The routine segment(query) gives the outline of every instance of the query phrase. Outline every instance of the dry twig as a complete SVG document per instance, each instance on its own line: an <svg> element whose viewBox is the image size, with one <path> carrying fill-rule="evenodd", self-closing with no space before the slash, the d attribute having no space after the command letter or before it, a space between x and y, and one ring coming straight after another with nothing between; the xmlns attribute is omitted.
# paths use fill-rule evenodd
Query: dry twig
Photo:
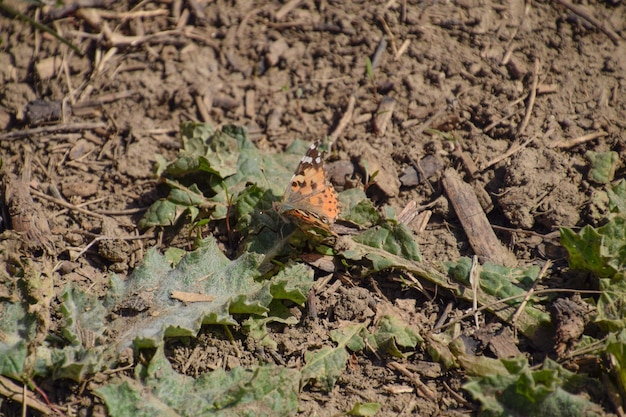
<svg viewBox="0 0 626 417"><path fill-rule="evenodd" d="M36 410L41 413L47 415L53 415L55 411L37 398L35 394L25 388L19 386L4 376L0 376L0 394L3 398L24 404L23 405L26 409L30 408Z"/></svg>
<svg viewBox="0 0 626 417"><path fill-rule="evenodd" d="M31 193L35 196L51 202L69 209L73 211L76 211L86 215L98 218L104 218L104 216L82 208L76 206L63 200L52 197L33 189L31 189Z"/></svg>
<svg viewBox="0 0 626 417"><path fill-rule="evenodd" d="M536 285L541 281L546 272L550 267L552 263L549 259L544 265L541 270L537 278L533 283L530 289L526 293L526 294L514 315L511 320L511 324L513 324L516 329L515 324L529 300L532 295L534 294Z"/></svg>
<svg viewBox="0 0 626 417"><path fill-rule="evenodd" d="M394 55L395 56L399 55L398 54L398 48L397 48L393 34L386 21L383 16L378 16L378 19L382 26L389 39Z"/></svg>
<svg viewBox="0 0 626 417"><path fill-rule="evenodd" d="M480 167L479 171L484 171L494 165L527 147L536 137L530 137L532 138L527 138L524 142L520 143L516 143L508 150L503 154L489 161L485 165Z"/></svg>
<svg viewBox="0 0 626 417"><path fill-rule="evenodd" d="M294 9L299 6L302 1L303 0L291 0L284 5L278 10L274 16L275 20L279 21L281 20Z"/></svg>
<svg viewBox="0 0 626 417"><path fill-rule="evenodd" d="M559 141L549 144L549 148L556 148L567 149L589 141L593 140L597 138L608 136L608 133L603 131L599 131L593 133L581 136L573 139L567 140Z"/></svg>
<svg viewBox="0 0 626 417"><path fill-rule="evenodd" d="M463 181L454 169L450 168L445 171L443 178L443 186L467 236L472 248L482 261L487 261L503 265L513 265L517 262L512 255L501 243L496 236L471 186Z"/></svg>
<svg viewBox="0 0 626 417"><path fill-rule="evenodd" d="M513 48L515 37L517 36L519 29L524 23L529 11L531 6L531 2L529 1L525 3L524 13L520 21L515 28L508 42L506 51L501 62L501 65L506 65L510 59L513 52L514 46Z"/></svg>
<svg viewBox="0 0 626 417"><path fill-rule="evenodd" d="M613 42L618 47L620 40L619 36L610 29L603 23L598 20L591 15L587 10L580 6L572 4L567 0L557 0L560 4L572 11L586 20L608 36Z"/></svg>
<svg viewBox="0 0 626 417"><path fill-rule="evenodd" d="M410 379L416 387L418 392L424 397L432 401L436 401L436 397L432 390L421 381L418 375L409 371L406 367L401 364L397 362L389 362L388 366L404 375Z"/></svg>
<svg viewBox="0 0 626 417"><path fill-rule="evenodd" d="M9 140L15 140L44 134L65 133L72 133L103 128L106 128L106 124L101 122L97 122L93 123L86 123L64 124L40 127L10 132L0 135L0 141Z"/></svg>
<svg viewBox="0 0 626 417"><path fill-rule="evenodd" d="M334 143L337 139L343 132L352 119L356 102L356 98L354 94L350 96L347 108L334 131L329 135L331 139L331 143Z"/></svg>
<svg viewBox="0 0 626 417"><path fill-rule="evenodd" d="M540 67L539 61L536 57L534 64L532 83L529 96L529 99L525 116L522 122L518 128L517 136L519 136L523 134L529 122L532 115L532 111L534 107L537 91L538 79L538 75Z"/></svg>

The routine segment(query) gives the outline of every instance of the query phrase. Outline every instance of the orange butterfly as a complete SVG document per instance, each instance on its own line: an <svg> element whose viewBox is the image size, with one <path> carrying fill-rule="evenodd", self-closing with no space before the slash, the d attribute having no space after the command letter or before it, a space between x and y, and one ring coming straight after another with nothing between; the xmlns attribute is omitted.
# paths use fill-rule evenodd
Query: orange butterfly
<svg viewBox="0 0 626 417"><path fill-rule="evenodd" d="M306 153L302 158L285 192L281 202L275 205L276 212L289 219L304 231L325 235L334 235L332 227L339 213L339 205L336 193L328 178L324 164L323 157L318 150L319 142L315 142L311 145Z"/></svg>

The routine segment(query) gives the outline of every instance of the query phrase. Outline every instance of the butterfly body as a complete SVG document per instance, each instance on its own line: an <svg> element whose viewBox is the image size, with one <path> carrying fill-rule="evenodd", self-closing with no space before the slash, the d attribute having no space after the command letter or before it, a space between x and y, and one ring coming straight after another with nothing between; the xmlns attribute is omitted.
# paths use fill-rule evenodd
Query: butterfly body
<svg viewBox="0 0 626 417"><path fill-rule="evenodd" d="M280 203L275 205L276 211L282 216L287 218L303 230L326 235L333 234L332 227L339 213L339 207L336 193L328 178L327 172L324 165L323 156L318 149L319 142L315 142L309 148L301 160L288 186Z"/></svg>

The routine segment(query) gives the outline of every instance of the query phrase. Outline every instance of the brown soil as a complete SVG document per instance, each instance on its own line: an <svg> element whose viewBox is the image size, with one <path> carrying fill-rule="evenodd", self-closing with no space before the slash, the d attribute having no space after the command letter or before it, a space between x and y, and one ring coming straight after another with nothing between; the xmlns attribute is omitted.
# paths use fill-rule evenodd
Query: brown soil
<svg viewBox="0 0 626 417"><path fill-rule="evenodd" d="M57 296L70 281L99 296L106 292L109 273L126 274L139 264L147 248L160 244L155 233L144 234L136 226L145 208L162 195L152 175L157 153L171 159L177 154L179 124L187 120L245 125L258 148L279 152L296 138L311 141L333 135L332 167L347 173L333 176L338 189L367 182L366 176L378 171L367 193L373 201L401 209L411 200L422 206L435 201L427 228L412 224L425 259L450 262L473 252L443 191L440 180L445 168L456 168L487 202L491 224L502 226L497 235L512 250L519 266L551 259L559 266L566 264L554 238L558 226L574 227L595 221L590 201L599 185L589 181L587 151L615 151L624 158L626 118L626 39L626 6L620 1L580 5L601 27L559 2L344 2L306 0L301 2L198 2L164 2L115 3L107 14L103 8L70 10L27 8L26 2L11 5L53 27L85 53L82 57L58 40L5 13L0 19L0 130L3 164L11 189L33 190L20 196L26 214L14 214L13 228L27 234L22 250L38 262L59 265L53 275ZM331 394L308 389L301 396L301 415L332 415L349 410L355 402L378 402L384 405L379 415L435 415L473 412L477 407L460 387L464 375L444 371L422 351L405 363L437 395L434 402L412 390L394 394L386 387L411 386L411 380L373 355L356 355ZM312 344L322 345L335 325L329 312L345 320L365 320L374 314L367 299L384 294L427 332L450 300L437 294L432 302L418 292L402 292L391 273L351 288L344 283L318 300L320 321L278 329L276 336L287 365L299 366L301 351ZM229 367L258 363L255 342L235 333L243 357L236 354L222 329L206 328L193 347L169 341L167 352L177 370L194 376L221 366ZM78 385L39 382L59 409L104 413L98 399ZM539 360L545 353L524 347L526 354ZM190 243L182 232L175 244L187 248ZM579 144L570 142L586 135L595 135ZM89 380L89 388L106 381Z"/></svg>

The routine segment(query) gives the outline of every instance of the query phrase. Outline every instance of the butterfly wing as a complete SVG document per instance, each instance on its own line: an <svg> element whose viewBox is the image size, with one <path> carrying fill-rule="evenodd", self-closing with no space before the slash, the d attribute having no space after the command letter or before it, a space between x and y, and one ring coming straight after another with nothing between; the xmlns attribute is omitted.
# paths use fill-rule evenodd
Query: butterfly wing
<svg viewBox="0 0 626 417"><path fill-rule="evenodd" d="M285 216L304 229L311 227L318 228L330 232L330 227L335 221L339 212L338 202L336 193L329 181L323 160L318 148L319 142L314 142L301 160L286 190L282 200L278 207L278 213Z"/></svg>

